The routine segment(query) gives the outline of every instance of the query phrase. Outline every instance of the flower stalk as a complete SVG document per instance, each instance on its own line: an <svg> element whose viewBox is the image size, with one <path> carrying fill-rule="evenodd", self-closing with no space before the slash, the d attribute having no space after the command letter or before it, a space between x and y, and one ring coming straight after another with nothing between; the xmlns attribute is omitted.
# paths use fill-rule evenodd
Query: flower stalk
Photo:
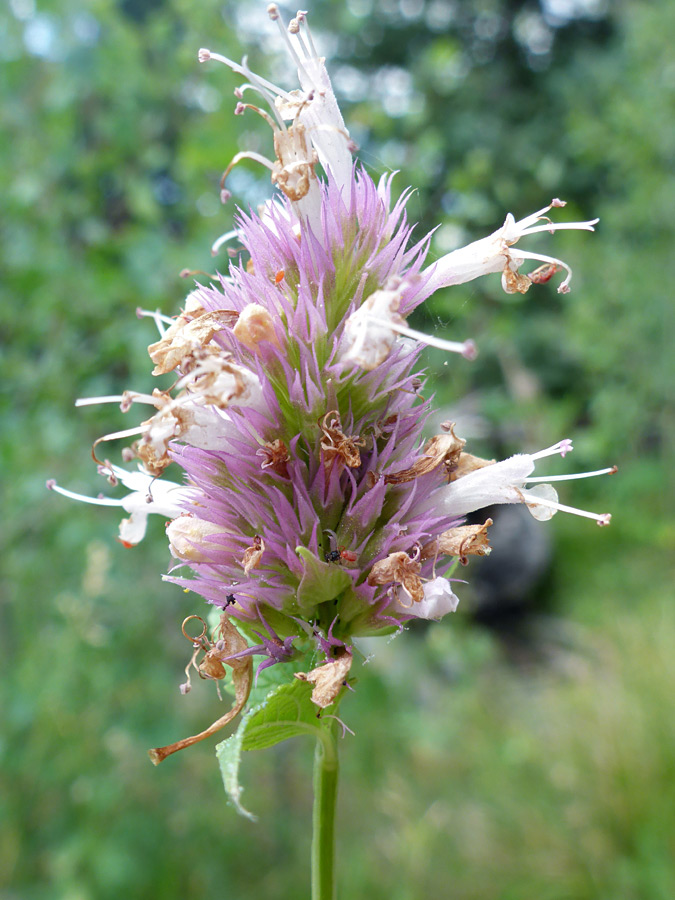
<svg viewBox="0 0 675 900"><path fill-rule="evenodd" d="M329 729L324 729L321 738L317 739L314 757L313 784L314 794L311 857L311 900L334 900L336 893L336 880L335 861L337 796L339 769L337 734L339 723L333 719Z"/></svg>

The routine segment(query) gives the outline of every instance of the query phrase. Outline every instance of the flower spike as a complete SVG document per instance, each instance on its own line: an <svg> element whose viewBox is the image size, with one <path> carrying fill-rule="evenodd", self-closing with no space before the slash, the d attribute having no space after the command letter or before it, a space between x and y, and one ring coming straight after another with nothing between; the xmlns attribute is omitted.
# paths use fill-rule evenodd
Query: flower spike
<svg viewBox="0 0 675 900"><path fill-rule="evenodd" d="M118 539L132 547L144 537L150 513L163 515L172 563L166 580L198 594L222 612L217 634L209 639L204 619L193 645L182 693L189 691L191 669L217 683L231 673L236 694L232 709L202 732L151 752L153 763L214 733L244 709L253 680L253 656L262 657L255 674L272 665L305 683L316 708L333 717L349 683L355 638L398 632L412 619L436 620L457 610L456 580L445 577L451 565L489 554L491 518L467 525L464 516L494 504L522 503L541 522L562 510L608 525L610 517L560 504L554 483L614 473L615 467L569 475L534 475L541 460L570 453L573 441L565 439L534 453L520 453L498 462L472 455L447 421L436 436L423 436L432 404L421 395L424 378L417 365L422 347L433 346L474 360L477 344L451 335L426 335L407 324L413 310L438 289L498 272L506 292L524 292L564 272L558 291L568 291L572 268L555 257L518 249L524 237L572 229L592 232L597 221L557 222L548 214L565 206L559 199L518 221L510 212L496 232L427 264L431 234L415 241L405 210L412 188L392 199L392 172L375 181L353 159L354 146L303 10L286 25L275 3L267 11L277 25L297 87L286 91L241 63L202 48L199 62L218 61L239 77L234 115L258 115L272 130L269 152L242 148L225 168L220 197L229 199L226 180L234 165L250 159L270 171L273 196L257 210L237 210L233 223L211 244L214 255L222 249L227 271L213 275L186 269L182 275L196 280L176 317L139 308L138 317L152 319L160 336L147 346L153 374L171 385L79 399L76 406L116 403L126 415L151 406L144 420L102 436L95 444L129 438L121 458L139 465L135 472L97 459L100 474L127 491L120 497L79 495L50 481L47 486L66 497L126 511ZM305 672L288 672L290 660L304 652ZM538 263L528 275L519 270L529 260Z"/></svg>

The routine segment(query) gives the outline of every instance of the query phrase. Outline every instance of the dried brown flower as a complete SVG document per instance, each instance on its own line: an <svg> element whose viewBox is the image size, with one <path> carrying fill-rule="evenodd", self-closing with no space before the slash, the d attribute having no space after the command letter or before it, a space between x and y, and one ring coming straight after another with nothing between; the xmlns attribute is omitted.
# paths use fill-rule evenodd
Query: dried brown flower
<svg viewBox="0 0 675 900"><path fill-rule="evenodd" d="M294 675L297 679L314 684L315 686L311 696L312 702L320 708L325 709L333 704L345 683L352 664L352 656L348 651L344 651L334 659L306 673L299 672Z"/></svg>

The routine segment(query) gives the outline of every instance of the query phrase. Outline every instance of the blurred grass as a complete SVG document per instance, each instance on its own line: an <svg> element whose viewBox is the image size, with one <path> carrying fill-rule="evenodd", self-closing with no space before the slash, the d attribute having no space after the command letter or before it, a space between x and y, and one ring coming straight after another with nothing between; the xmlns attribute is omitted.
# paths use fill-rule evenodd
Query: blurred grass
<svg viewBox="0 0 675 900"><path fill-rule="evenodd" d="M469 587L453 620L380 644L343 711L356 736L344 739L340 834L342 896L415 900L429 896L489 900L668 900L675 896L674 854L673 607L672 305L667 277L672 239L672 130L667 127L673 89L663 36L675 13L662 2L619 5L599 38L583 24L557 38L570 50L531 91L503 76L508 59L473 69L448 135L415 113L399 122L426 146L452 146L451 215L482 229L506 208L526 213L551 180L543 163L528 181L518 167L529 136L536 147L559 127L564 136L549 162L585 212L602 214L604 223L592 243L561 235L560 252L575 261L575 291L564 304L552 291L504 301L493 283L445 294L427 315L481 341L480 364L470 370L430 355L442 404L471 391L505 453L574 432L579 469L617 461L622 471L610 481L578 484L569 494L580 506L614 513L610 530L558 515L550 525L557 549L541 626L547 662L515 667L499 644L468 621ZM7 31L0 180L6 202L2 230L2 392L0 396L3 526L0 541L0 651L6 666L1 684L0 897L4 900L237 897L246 900L306 896L311 749L300 741L245 760L246 805L261 815L257 825L236 818L226 806L212 747L201 745L153 770L145 749L193 732L215 717L216 696L203 684L183 699L177 689L187 657L177 626L202 601L158 581L168 562L161 521L153 522L141 550L127 551L114 541L115 512L70 504L44 491L47 476L87 493L100 489L87 452L95 437L125 421L114 408L73 410L72 398L149 385L145 348L153 329L133 317L136 305L176 310L186 287L175 275L185 265L210 267L209 243L230 220L208 201L238 138L221 97L223 73L196 72L192 53L217 31L220 50L239 56L230 29L235 9L203 4L44 3L38 14L57 31L56 49L42 56L21 49L37 15L31 5L15 0L1 20ZM372 53L404 54L419 49L419 34L380 21ZM346 5L321 4L325 18L373 41L375 14L365 20ZM505 351L534 378L538 390L526 398L503 386ZM433 166L412 154L399 184L421 182L437 211ZM381 116L362 137L382 158L397 120ZM500 78L514 105L527 93L528 116L489 104ZM457 54L459 38L434 34L434 54ZM506 132L474 148L481 126L491 134L497 112ZM354 107L357 122L368 123L367 103ZM518 121L516 149L504 142Z"/></svg>

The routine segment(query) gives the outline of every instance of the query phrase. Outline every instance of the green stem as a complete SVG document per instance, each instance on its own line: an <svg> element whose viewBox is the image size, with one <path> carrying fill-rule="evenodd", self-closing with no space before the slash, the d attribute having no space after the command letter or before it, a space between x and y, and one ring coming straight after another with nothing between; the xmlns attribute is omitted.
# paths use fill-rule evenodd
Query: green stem
<svg viewBox="0 0 675 900"><path fill-rule="evenodd" d="M337 800L338 770L337 733L338 722L333 719L330 730L326 729L317 741L314 760L314 774L313 779L314 795L312 845L311 852L311 900L335 900L335 873L334 868L335 846L335 819Z"/></svg>

